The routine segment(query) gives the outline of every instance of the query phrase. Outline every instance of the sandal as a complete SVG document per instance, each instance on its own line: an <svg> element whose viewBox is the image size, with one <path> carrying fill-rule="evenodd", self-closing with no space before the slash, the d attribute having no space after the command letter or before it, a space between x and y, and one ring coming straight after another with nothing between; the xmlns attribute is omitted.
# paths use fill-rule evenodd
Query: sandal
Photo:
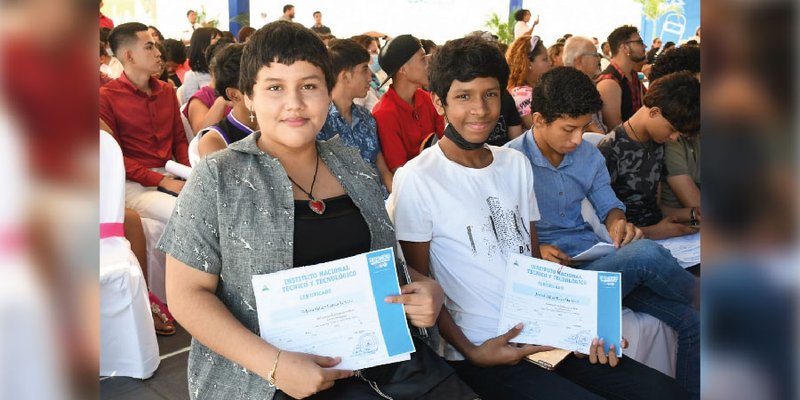
<svg viewBox="0 0 800 400"><path fill-rule="evenodd" d="M167 306L160 301L152 292L149 293L150 301L150 308L154 318L155 331L157 335L166 336L173 336L176 332L175 326L171 323L174 319L169 312Z"/></svg>

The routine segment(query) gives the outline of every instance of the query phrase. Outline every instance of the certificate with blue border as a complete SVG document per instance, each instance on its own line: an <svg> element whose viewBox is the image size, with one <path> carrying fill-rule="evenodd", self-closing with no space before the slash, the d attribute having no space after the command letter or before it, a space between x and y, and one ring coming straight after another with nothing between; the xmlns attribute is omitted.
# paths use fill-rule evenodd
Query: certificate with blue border
<svg viewBox="0 0 800 400"><path fill-rule="evenodd" d="M265 275L254 275L252 279L256 300L261 338L283 350L342 358L342 362L334 368L354 370L406 360L415 351L402 304L391 304L384 301L385 296L400 294L393 249L387 248L317 265L295 268Z"/></svg>
<svg viewBox="0 0 800 400"><path fill-rule="evenodd" d="M552 346L563 349L588 353L593 338L604 338L606 353L611 344L615 344L616 354L621 355L622 312L621 307L621 274L615 272L589 271L566 267L549 261L514 254L509 256L506 272L506 281L498 334L503 334L520 322L524 324L523 331L512 340L516 342Z"/></svg>

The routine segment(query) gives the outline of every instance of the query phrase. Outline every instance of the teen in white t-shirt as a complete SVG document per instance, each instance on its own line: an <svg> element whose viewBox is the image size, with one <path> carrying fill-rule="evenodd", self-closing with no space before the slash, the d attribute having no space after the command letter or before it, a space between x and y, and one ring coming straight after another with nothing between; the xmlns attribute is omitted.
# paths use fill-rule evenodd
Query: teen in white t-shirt
<svg viewBox="0 0 800 400"><path fill-rule="evenodd" d="M533 224L539 217L530 162L518 151L486 145L484 149L489 159L489 164L480 168L467 167L449 159L441 149L454 144L444 137L440 142L413 159L396 173L393 194L389 199L398 240L412 242L430 242L430 266L432 275L442 286L446 294L446 308L470 341L479 344L496 336L504 287L505 266L508 254L518 253L530 256ZM448 359L460 360L464 358L449 346L445 355Z"/></svg>
<svg viewBox="0 0 800 400"><path fill-rule="evenodd" d="M506 85L509 73L508 65L499 51L483 39L472 37L450 41L441 48L429 63L429 80L435 107L449 121L443 138L397 171L388 205L395 222L396 233L408 265L424 275L431 274L443 287L446 299L437 321L441 336L449 345L444 354L458 374L481 398L526 399L543 398L596 399L608 397L634 399L678 399L687 396L674 380L631 359L619 360L613 348L605 355L601 339L594 340L587 359L567 357L556 371L549 371L521 360L528 355L552 348L533 345L516 346L512 342L524 327L521 323L498 337L497 330L503 292L507 256L515 252L541 258L535 224L539 216L530 165L522 154L484 144L500 118L500 96Z"/></svg>

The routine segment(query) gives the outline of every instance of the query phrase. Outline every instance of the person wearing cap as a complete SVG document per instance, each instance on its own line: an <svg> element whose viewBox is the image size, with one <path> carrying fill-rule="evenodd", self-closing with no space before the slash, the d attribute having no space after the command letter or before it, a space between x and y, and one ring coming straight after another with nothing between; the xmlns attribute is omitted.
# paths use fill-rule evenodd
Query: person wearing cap
<svg viewBox="0 0 800 400"><path fill-rule="evenodd" d="M392 84L373 109L373 115L377 123L378 133L386 163L390 171L394 171L419 154L422 142L433 133L440 138L444 130L444 119L436 112L430 96L423 88L428 85L427 66L428 61L420 41L412 35L400 35L389 41L383 48L379 56L379 65L388 74L382 85L392 78Z"/></svg>

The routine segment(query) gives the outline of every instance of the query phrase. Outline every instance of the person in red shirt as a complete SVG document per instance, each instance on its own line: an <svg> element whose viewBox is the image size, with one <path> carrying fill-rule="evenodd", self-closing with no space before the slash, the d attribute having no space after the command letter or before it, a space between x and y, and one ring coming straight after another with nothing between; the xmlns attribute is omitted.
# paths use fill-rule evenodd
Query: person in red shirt
<svg viewBox="0 0 800 400"><path fill-rule="evenodd" d="M188 166L188 144L179 113L179 107L174 88L169 84L153 78L152 74L161 71L161 59L152 37L148 34L146 25L138 23L127 23L118 26L110 34L109 41L113 51L123 64L124 72L119 78L100 88L99 106L100 128L110 132L119 143L123 153L126 173L126 205L140 213L142 217L167 222L175 204L175 196L166 193L179 193L185 181L174 179L163 170L166 162L173 159Z"/></svg>
<svg viewBox="0 0 800 400"><path fill-rule="evenodd" d="M433 133L440 138L444 130L444 118L436 112L429 93L422 89L428 85L427 67L428 59L419 40L411 35L400 35L388 42L381 51L378 62L387 75L384 85L391 77L393 83L371 111L377 123L378 134L387 167L393 172L420 153L422 143Z"/></svg>
<svg viewBox="0 0 800 400"><path fill-rule="evenodd" d="M99 28L106 28L113 29L114 25L113 20L112 20L106 16L100 10L99 17ZM99 3L99 8L102 9L103 5L103 1L101 0Z"/></svg>

